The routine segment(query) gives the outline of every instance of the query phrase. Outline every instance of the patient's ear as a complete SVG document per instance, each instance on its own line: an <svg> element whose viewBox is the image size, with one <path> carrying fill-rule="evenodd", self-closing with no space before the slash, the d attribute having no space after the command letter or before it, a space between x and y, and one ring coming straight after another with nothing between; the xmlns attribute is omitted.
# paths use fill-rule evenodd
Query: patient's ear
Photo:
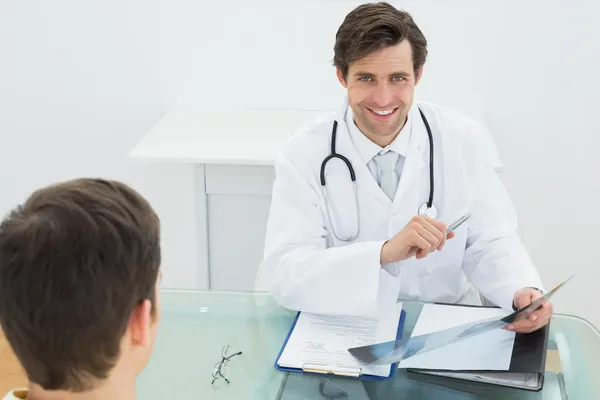
<svg viewBox="0 0 600 400"><path fill-rule="evenodd" d="M151 344L151 339L152 309L152 305L149 299L145 299L136 306L131 314L129 322L129 330L131 334L131 338L133 346L149 347Z"/></svg>

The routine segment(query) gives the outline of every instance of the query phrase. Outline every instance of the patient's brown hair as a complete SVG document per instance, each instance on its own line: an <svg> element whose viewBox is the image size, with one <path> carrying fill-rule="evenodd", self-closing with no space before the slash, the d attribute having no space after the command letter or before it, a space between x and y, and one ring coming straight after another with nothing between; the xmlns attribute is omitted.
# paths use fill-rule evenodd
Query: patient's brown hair
<svg viewBox="0 0 600 400"><path fill-rule="evenodd" d="M82 391L91 389L95 381L105 379L119 357L120 347L132 310L146 298L153 303L161 256L159 219L148 202L138 193L123 183L108 180L82 178L54 184L36 191L22 204L9 213L0 225L0 323L7 339L16 354L30 381L48 390Z"/></svg>

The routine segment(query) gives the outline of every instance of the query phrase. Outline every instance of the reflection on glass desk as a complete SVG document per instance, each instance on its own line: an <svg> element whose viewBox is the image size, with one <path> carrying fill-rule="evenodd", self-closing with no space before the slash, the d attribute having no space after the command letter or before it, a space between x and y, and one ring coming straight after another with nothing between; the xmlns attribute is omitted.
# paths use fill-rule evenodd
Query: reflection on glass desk
<svg viewBox="0 0 600 400"><path fill-rule="evenodd" d="M353 379L280 372L274 368L274 361L295 317L295 312L281 308L266 293L252 293L197 291L173 291L163 290L162 295L163 314L154 353L147 368L138 379L138 399L192 398L205 399L356 399L568 399L600 399L600 332L588 322L578 317L557 314L552 318L544 388L540 393L396 370L392 378L382 381L358 381ZM241 354L231 359L226 368L229 384L222 378L212 384L214 367L222 360L224 345L231 345L230 350ZM403 335L410 335L422 307L422 303L404 301L403 306L407 313Z"/></svg>

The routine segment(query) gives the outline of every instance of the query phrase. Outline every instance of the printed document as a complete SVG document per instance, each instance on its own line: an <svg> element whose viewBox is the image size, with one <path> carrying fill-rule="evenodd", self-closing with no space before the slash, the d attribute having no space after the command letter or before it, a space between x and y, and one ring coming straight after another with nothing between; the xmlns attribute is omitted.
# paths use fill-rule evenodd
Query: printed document
<svg viewBox="0 0 600 400"><path fill-rule="evenodd" d="M402 303L397 303L395 309L385 316L376 318L326 315L307 313L301 313L277 364L281 367L327 370L337 373L350 373L358 371L362 374L386 377L390 375L390 365L367 365L362 363L349 353L348 349L354 347L374 344L380 342L392 341L396 339L402 307Z"/></svg>

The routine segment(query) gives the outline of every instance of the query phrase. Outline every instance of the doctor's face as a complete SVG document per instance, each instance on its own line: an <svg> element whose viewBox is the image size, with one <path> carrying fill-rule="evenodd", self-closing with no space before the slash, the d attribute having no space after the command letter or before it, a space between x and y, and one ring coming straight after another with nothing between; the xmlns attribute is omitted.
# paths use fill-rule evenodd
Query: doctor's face
<svg viewBox="0 0 600 400"><path fill-rule="evenodd" d="M412 50L409 42L405 40L398 44L374 52L365 57L350 64L348 70L347 77L343 77L338 68L337 75L341 83L348 91L348 98L349 104L355 116L355 122L359 129L372 141L383 147L387 146L395 137L404 124L413 101L414 89L420 78L422 68L415 77L412 58Z"/></svg>

